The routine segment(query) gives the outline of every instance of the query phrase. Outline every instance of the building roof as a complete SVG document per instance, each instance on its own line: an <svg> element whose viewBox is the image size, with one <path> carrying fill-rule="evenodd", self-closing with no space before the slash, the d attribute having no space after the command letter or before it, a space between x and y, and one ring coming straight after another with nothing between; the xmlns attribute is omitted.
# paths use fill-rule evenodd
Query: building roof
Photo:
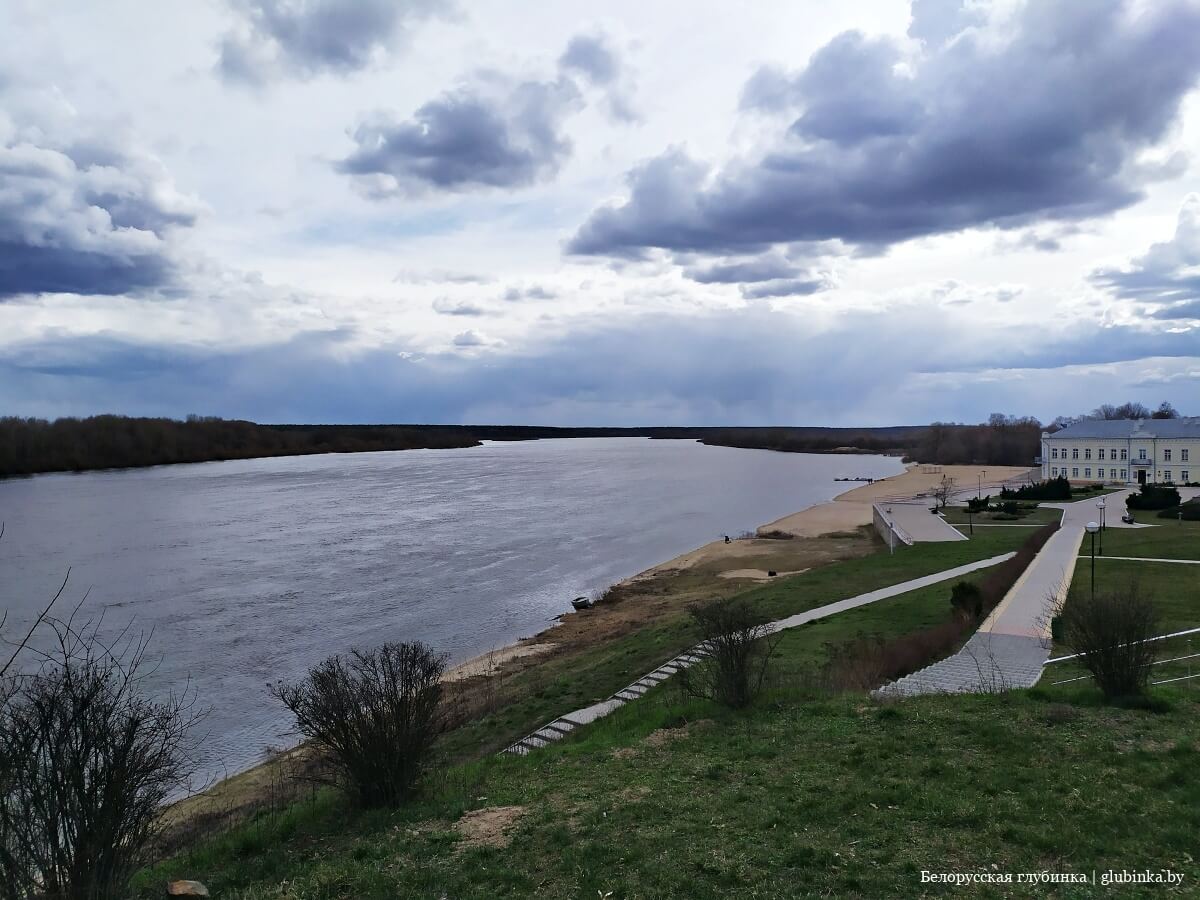
<svg viewBox="0 0 1200 900"><path fill-rule="evenodd" d="M1173 419L1108 420L1092 419L1082 421L1066 427L1050 435L1050 440L1153 438L1185 438L1200 439L1200 417L1181 417Z"/></svg>

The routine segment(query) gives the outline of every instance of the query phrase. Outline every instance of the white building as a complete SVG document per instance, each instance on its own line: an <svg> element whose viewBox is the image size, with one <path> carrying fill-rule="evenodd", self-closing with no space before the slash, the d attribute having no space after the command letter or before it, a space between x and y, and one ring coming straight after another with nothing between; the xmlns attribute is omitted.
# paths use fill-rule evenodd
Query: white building
<svg viewBox="0 0 1200 900"><path fill-rule="evenodd" d="M1042 432L1040 465L1043 479L1065 476L1071 481L1088 482L1114 482L1123 484L1160 483L1184 483L1200 481L1200 416L1173 419L1127 420L1085 420L1051 434Z"/></svg>

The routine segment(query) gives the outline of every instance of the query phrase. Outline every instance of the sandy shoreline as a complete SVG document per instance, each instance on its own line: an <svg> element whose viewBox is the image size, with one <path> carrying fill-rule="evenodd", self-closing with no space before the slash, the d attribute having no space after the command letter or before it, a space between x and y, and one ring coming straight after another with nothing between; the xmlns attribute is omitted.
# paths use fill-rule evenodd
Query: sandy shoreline
<svg viewBox="0 0 1200 900"><path fill-rule="evenodd" d="M930 493L946 477L952 478L960 489L978 486L984 493L994 492L1006 481L1023 476L1030 470L1026 467L928 466L914 463L908 465L905 472L846 490L830 501L814 505L761 526L757 530L758 535L767 536L774 532L781 532L801 539L853 531L872 522L872 504L878 500L908 498ZM719 559L733 559L755 554L754 548L746 542L713 541L636 575L630 581L672 570L686 569Z"/></svg>

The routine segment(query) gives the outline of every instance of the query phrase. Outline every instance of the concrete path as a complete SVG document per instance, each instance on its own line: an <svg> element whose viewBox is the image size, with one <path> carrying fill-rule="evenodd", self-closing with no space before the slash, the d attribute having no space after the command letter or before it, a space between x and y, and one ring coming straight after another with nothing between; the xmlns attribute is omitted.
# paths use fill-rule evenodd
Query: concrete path
<svg viewBox="0 0 1200 900"><path fill-rule="evenodd" d="M957 654L879 689L875 696L910 696L929 693L985 692L1033 686L1038 680L1050 649L1049 628L1053 611L1065 597L1072 578L1086 523L1099 518L1095 500L1041 505L1065 510L1062 524L976 633ZM1118 493L1105 498L1110 511L1124 510L1124 493Z"/></svg>
<svg viewBox="0 0 1200 900"><path fill-rule="evenodd" d="M605 700L559 717L506 748L502 753L523 755L560 739L580 727L605 716L636 699L680 670L694 665L710 654L706 645L701 643L667 662ZM1015 554L1007 553L830 603L768 624L764 628L769 635L842 612L965 575L1010 559Z"/></svg>
<svg viewBox="0 0 1200 900"><path fill-rule="evenodd" d="M916 542L937 542L967 540L967 538L943 520L942 516L929 513L931 503L921 502L893 502L879 504L884 513Z"/></svg>

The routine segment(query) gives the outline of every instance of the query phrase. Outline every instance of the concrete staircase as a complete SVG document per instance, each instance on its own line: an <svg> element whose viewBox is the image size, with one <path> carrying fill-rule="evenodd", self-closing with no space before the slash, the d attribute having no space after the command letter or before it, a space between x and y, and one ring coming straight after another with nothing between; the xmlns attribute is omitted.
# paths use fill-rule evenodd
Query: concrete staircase
<svg viewBox="0 0 1200 900"><path fill-rule="evenodd" d="M707 647L702 643L675 657L605 700L588 707L568 713L550 722L506 748L502 753L523 755L561 739L571 733L577 727L588 724L607 715L627 703L639 698L651 689L682 669L692 666L709 654Z"/></svg>
<svg viewBox="0 0 1200 900"><path fill-rule="evenodd" d="M984 693L1031 687L1041 678L1043 666L1049 657L1049 642L1040 638L978 631L956 654L871 692L878 698L895 698L934 693Z"/></svg>

